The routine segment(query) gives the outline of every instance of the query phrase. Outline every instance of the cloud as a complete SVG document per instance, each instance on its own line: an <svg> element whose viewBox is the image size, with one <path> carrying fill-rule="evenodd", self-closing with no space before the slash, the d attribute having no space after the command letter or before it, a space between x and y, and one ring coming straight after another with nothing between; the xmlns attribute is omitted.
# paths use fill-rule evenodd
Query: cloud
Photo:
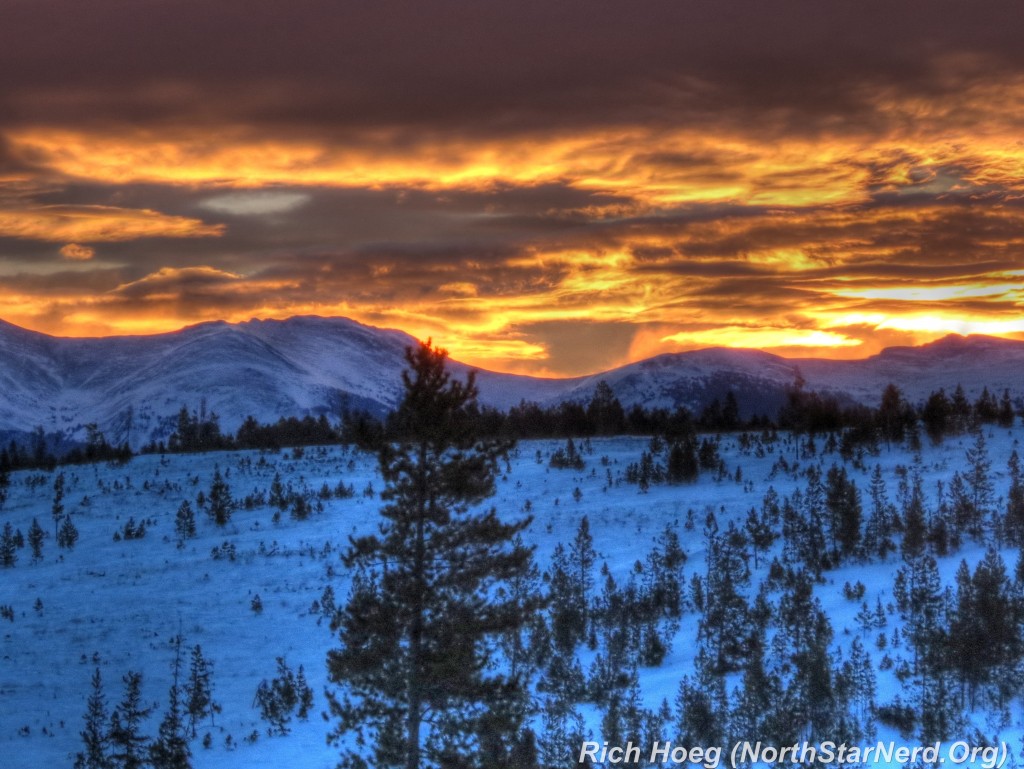
<svg viewBox="0 0 1024 769"><path fill-rule="evenodd" d="M284 16L272 0L173 0L129 6L111 0L17 3L5 17L6 44L0 50L0 265L6 289L0 315L56 333L162 330L203 319L338 313L432 337L473 362L524 371L587 373L644 354L708 344L757 345L799 353L869 354L883 343L920 341L956 328L1006 329L1024 300L1015 289L1024 256L1024 53L1018 41L1017 2L940 0L823 5L812 0L652 1L641 12L613 0L523 1L511 6L462 0L363 3L307 0ZM103 260L78 259L102 242Z"/></svg>
<svg viewBox="0 0 1024 769"><path fill-rule="evenodd" d="M5 237L53 242L83 241L88 242L117 242L149 237L191 238L198 237L216 237L224 232L224 225L208 225L197 219L166 215L147 209L128 209L98 205L77 206L43 206L0 210L0 237Z"/></svg>
<svg viewBox="0 0 1024 769"><path fill-rule="evenodd" d="M219 288L240 280L242 276L207 266L180 268L162 268L158 271L133 281L116 286L110 293L141 298L154 294L165 294L169 291L180 292L190 289L215 287Z"/></svg>
<svg viewBox="0 0 1024 769"><path fill-rule="evenodd" d="M77 261L86 261L92 259L95 255L95 250L89 246L84 246L74 243L69 243L60 248L60 253L64 258Z"/></svg>
<svg viewBox="0 0 1024 769"><path fill-rule="evenodd" d="M268 192L244 192L230 193L207 198L199 203L200 207L216 212L236 216L261 216L288 213L308 203L312 197L308 193L267 191Z"/></svg>

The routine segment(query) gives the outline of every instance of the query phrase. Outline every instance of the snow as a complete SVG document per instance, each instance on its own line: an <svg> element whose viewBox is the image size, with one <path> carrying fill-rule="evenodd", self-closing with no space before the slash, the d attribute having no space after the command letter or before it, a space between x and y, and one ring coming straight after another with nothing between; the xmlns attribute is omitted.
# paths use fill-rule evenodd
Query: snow
<svg viewBox="0 0 1024 769"><path fill-rule="evenodd" d="M280 417L326 414L336 420L344 408L387 412L398 400L405 349L416 341L401 331L370 327L345 318L306 317L277 320L252 320L242 323L209 322L166 334L83 339L50 337L0 322L0 431L32 432L37 426L81 441L87 424L96 423L113 445L129 439L134 447L166 439L181 405L197 410L202 402L220 417L223 430L234 433L249 414L262 422L274 422ZM1007 388L1016 395L1024 368L1024 342L973 336L948 338L917 348L894 348L864 360L787 359L756 350L711 349L664 355L582 378L550 379L478 371L481 403L505 410L525 400L548 405L567 400L588 402L600 380L607 380L623 405L674 408L681 405L699 412L711 400L734 390L747 416L764 413L775 415L788 387L802 376L808 388L834 393L842 399L877 405L885 385L896 382L912 402L920 402L941 386L951 393L965 372L973 372L963 386L973 400L985 385L997 395ZM470 367L452 361L451 371L460 378Z"/></svg>
<svg viewBox="0 0 1024 769"><path fill-rule="evenodd" d="M214 666L214 698L223 705L214 727L204 723L192 745L196 769L232 767L334 767L338 755L324 740L331 726L318 716L325 708L325 653L336 644L326 620L309 609L330 583L340 605L347 592L347 577L339 558L350 534L370 531L376 524L378 499L362 494L368 485L382 489L373 457L334 447L306 449L303 456L249 452L137 457L125 466L100 465L59 468L66 478L65 505L81 535L73 550L57 549L50 512L55 474L16 472L0 520L26 533L34 516L48 533L42 563L32 563L29 547L19 550L16 567L0 570L0 604L13 607L15 621L0 620L0 752L8 769L71 765L77 750L91 674L99 661L109 710L121 696L121 676L130 670L142 671L144 701L164 705L170 681L171 639L180 632L187 650L198 643ZM543 569L557 543L570 541L582 516L588 516L597 551L621 584L636 560L643 561L666 523L677 525L688 559L685 575L704 574L705 541L701 532L706 511L713 510L721 530L732 520L741 526L749 507L758 507L769 485L785 496L804 483L785 475L768 478L781 450L792 460L794 449L783 442L762 459L740 453L735 437L724 436L721 454L731 473L741 465L744 482L712 480L706 472L696 484L681 487L653 486L647 494L626 483L606 487L606 471L619 476L649 445L643 438L592 439L584 471L548 469L547 457L562 441L520 442L493 500L502 516L520 517L528 499L535 519L527 534ZM236 501L257 489L267 491L276 472L297 489L352 484L355 497L329 500L306 521L293 521L286 512L276 524L270 506L236 510L228 526L219 528L197 508L198 537L177 548L173 520L180 503L208 490L216 467L225 475ZM859 580L868 587L863 601L889 603L898 556L887 561L846 565L829 573L816 591L835 628L834 648L845 652L860 633L854 617L861 604L842 597L842 584ZM274 677L277 656L284 656L295 671L302 665L317 698L309 722L292 721L290 736L270 738L252 703L259 682ZM660 668L640 671L647 706L674 699L680 677L692 671L697 615L686 614L669 656ZM925 491L933 501L936 483L962 468L972 437L964 436L921 451ZM861 469L846 466L866 499L873 466L880 464L892 499L897 489L896 466L914 462L905 451L884 449ZM986 430L997 495L1006 496L1006 459L1024 431ZM960 552L939 560L944 583L950 584L961 558L973 566L984 554L983 545L969 542ZM904 688L889 671L877 671L879 703L887 703ZM129 517L147 522L146 536L139 540L113 541ZM1017 702L1013 727L999 735L1017 749L1021 712ZM235 561L212 558L211 551L227 541L236 547ZM761 559L748 594L752 598L770 559ZM986 736L994 733L983 712L973 720ZM825 470L840 458L834 454L814 459ZM158 708L145 726L154 735L162 713ZM869 637L863 640L877 667L880 654ZM249 605L258 592L265 608L257 616ZM1012 571L1017 553L1008 549L1001 554ZM686 529L687 512L693 509L697 525ZM596 732L600 717L583 708ZM878 738L905 741L881 728ZM900 623L897 615L889 614L887 632ZM204 750L200 738L211 733L213 746Z"/></svg>

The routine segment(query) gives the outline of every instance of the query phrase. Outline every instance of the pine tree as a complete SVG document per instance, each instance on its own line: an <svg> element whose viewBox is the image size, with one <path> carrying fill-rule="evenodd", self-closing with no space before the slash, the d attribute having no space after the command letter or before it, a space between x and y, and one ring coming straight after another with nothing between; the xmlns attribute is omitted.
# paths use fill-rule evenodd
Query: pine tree
<svg viewBox="0 0 1024 769"><path fill-rule="evenodd" d="M40 561L42 558L42 547L46 535L44 530L40 525L37 519L34 517L28 533L28 542L32 552L32 561Z"/></svg>
<svg viewBox="0 0 1024 769"><path fill-rule="evenodd" d="M1019 546L1024 544L1024 477L1017 451L1013 450L1007 463L1010 483L1007 495L1006 511L1004 520L1008 537L1011 543Z"/></svg>
<svg viewBox="0 0 1024 769"><path fill-rule="evenodd" d="M695 482L699 475L699 464L695 441L692 436L688 436L672 442L668 456L666 473L668 482L674 484Z"/></svg>
<svg viewBox="0 0 1024 769"><path fill-rule="evenodd" d="M906 500L906 505L903 512L904 524L904 533L901 550L902 555L907 559L911 559L921 554L924 549L927 531L926 518L926 512L924 506L924 497L919 474L915 473ZM954 472L954 480L959 476Z"/></svg>
<svg viewBox="0 0 1024 769"><path fill-rule="evenodd" d="M1010 397L1009 389L1004 389L999 408L997 420L1000 427L1009 428L1013 426L1015 419L1015 412Z"/></svg>
<svg viewBox="0 0 1024 769"><path fill-rule="evenodd" d="M8 496L8 491L10 483L10 475L6 463L0 462L0 510L2 510Z"/></svg>
<svg viewBox="0 0 1024 769"><path fill-rule="evenodd" d="M742 689L736 702L732 718L736 735L741 739L755 741L759 739L779 743L783 735L779 734L774 712L781 704L783 695L781 682L778 676L768 672L765 666L765 639L763 629L751 634L749 651L743 673Z"/></svg>
<svg viewBox="0 0 1024 769"><path fill-rule="evenodd" d="M219 711L219 707L213 699L212 692L212 663L204 657L200 646L196 645L192 650L190 662L189 678L185 686L185 704L186 712L189 718L188 727L192 737L196 737L196 724L208 715L213 723L213 714Z"/></svg>
<svg viewBox="0 0 1024 769"><path fill-rule="evenodd" d="M176 513L175 522L175 531L178 538L179 546L182 546L185 540L196 537L196 524L194 512L190 503L188 500L184 500L179 507Z"/></svg>
<svg viewBox="0 0 1024 769"><path fill-rule="evenodd" d="M65 516L58 532L57 543L60 548L73 549L79 537L79 534L71 519L70 515Z"/></svg>
<svg viewBox="0 0 1024 769"><path fill-rule="evenodd" d="M1021 635L1022 608L1020 599L1012 593L1004 562L996 551L990 549L971 577L967 575L966 564L962 564L957 576L958 589L955 616L950 628L950 636L953 647L953 659L970 696L970 704L973 709L979 686L995 681L1000 705L1015 692L1012 671L1024 655L1024 640Z"/></svg>
<svg viewBox="0 0 1024 769"><path fill-rule="evenodd" d="M141 692L142 677L141 673L130 671L123 678L125 689L123 697L112 713L109 737L111 749L110 754L113 769L142 769L147 763L149 740L141 731L142 722L150 715L151 709L142 707Z"/></svg>
<svg viewBox="0 0 1024 769"><path fill-rule="evenodd" d="M909 424L913 419L913 414L898 387L890 382L883 392L880 406L877 413L878 425L882 436L886 441L888 448L894 442L898 444L902 442Z"/></svg>
<svg viewBox="0 0 1024 769"><path fill-rule="evenodd" d="M279 472L276 472L270 487L269 498L269 504L277 508L280 512L284 512L288 506L288 498L285 492L281 477Z"/></svg>
<svg viewBox="0 0 1024 769"><path fill-rule="evenodd" d="M766 551L775 542L775 533L766 515L758 513L757 508L751 507L748 512L745 524L745 530L751 543L755 569L758 568L758 553Z"/></svg>
<svg viewBox="0 0 1024 769"><path fill-rule="evenodd" d="M403 374L404 397L389 422L396 441L379 447L378 460L385 485L379 534L355 539L344 560L360 577L332 625L339 634L342 646L328 653L328 676L343 689L329 697L331 714L339 720L331 740L355 731L357 740L346 746L343 766L366 766L359 752L359 736L368 738L373 766L404 766L409 769L440 765L494 766L501 758L472 751L486 723L488 741L505 734L505 744L515 744L525 715L520 684L503 674L496 650L501 636L526 623L534 607L498 598L498 587L529 570L532 551L513 542L530 520L502 523L493 508L482 512L470 508L493 494L498 459L507 454L508 444L480 439L471 412L477 392L472 373L465 384L452 380L445 366L447 354L427 343L406 351L410 369Z"/></svg>
<svg viewBox="0 0 1024 769"><path fill-rule="evenodd" d="M558 651L568 654L573 652L578 644L586 637L586 613L579 584L575 577L577 572L564 546L560 542L553 551L551 565L546 576L549 590L551 632L554 645Z"/></svg>
<svg viewBox="0 0 1024 769"><path fill-rule="evenodd" d="M278 675L269 683L265 678L258 686L254 700L261 712L261 717L271 725L271 733L282 735L288 734L292 714L299 703L299 695L295 675L282 656L276 658Z"/></svg>
<svg viewBox="0 0 1024 769"><path fill-rule="evenodd" d="M827 474L826 505L830 515L833 544L833 548L838 547L842 555L848 556L854 553L858 548L861 536L860 527L862 511L859 492L854 481L848 478L845 468L833 465Z"/></svg>
<svg viewBox="0 0 1024 769"><path fill-rule="evenodd" d="M748 648L747 641L750 631L747 602L741 591L749 582L749 570L746 563L746 553L739 545L741 535L731 522L724 536L713 535L709 538L705 601L705 607L699 623L698 638L707 641L711 669L716 675L741 670Z"/></svg>
<svg viewBox="0 0 1024 769"><path fill-rule="evenodd" d="M954 391L950 406L950 414L952 426L955 433L959 434L965 432L971 427L972 419L972 410L971 405L967 399L964 391L962 385L958 384Z"/></svg>
<svg viewBox="0 0 1024 769"><path fill-rule="evenodd" d="M983 431L979 429L972 447L966 452L967 466L966 479L968 486L974 519L968 530L975 536L980 536L984 519L992 512L994 492L990 474L991 463L989 459Z"/></svg>
<svg viewBox="0 0 1024 769"><path fill-rule="evenodd" d="M182 638L177 635L174 640L175 655L172 665L172 684L169 690L167 709L159 727L157 738L150 746L149 757L152 769L191 769L191 754L185 731L181 701L181 689L179 685L182 664L181 655Z"/></svg>
<svg viewBox="0 0 1024 769"><path fill-rule="evenodd" d="M215 471L207 497L208 512L218 526L225 526L230 519L232 508L234 504L229 487L216 466Z"/></svg>
<svg viewBox="0 0 1024 769"><path fill-rule="evenodd" d="M898 528L895 511L888 498L886 486L880 465L876 465L872 473L870 483L870 491L871 507L867 523L865 527L864 546L869 554L876 554L884 558L890 550L895 548L891 538L894 531Z"/></svg>
<svg viewBox="0 0 1024 769"><path fill-rule="evenodd" d="M593 568L597 558L593 545L593 538L590 532L589 521L585 514L581 519L569 552L573 570L573 577L579 597L580 607L584 614L584 623L589 622L589 605L591 600L594 585Z"/></svg>
<svg viewBox="0 0 1024 769"><path fill-rule="evenodd" d="M0 565L6 568L15 566L17 559L17 549L13 527L8 521L4 526L3 532L0 535Z"/></svg>
<svg viewBox="0 0 1024 769"><path fill-rule="evenodd" d="M59 473L55 479L53 487L54 495L51 510L51 514L55 527L55 537L58 536L58 528L64 513L64 508L63 501L65 485L65 478L63 473Z"/></svg>
<svg viewBox="0 0 1024 769"><path fill-rule="evenodd" d="M300 664L296 678L296 690L298 697L298 702L296 714L300 720L307 720L311 709L313 705L313 690L309 685L305 675L303 666Z"/></svg>
<svg viewBox="0 0 1024 769"><path fill-rule="evenodd" d="M83 742L84 750L78 753L74 765L74 769L112 769L112 763L108 753L109 738L107 728L106 702L103 693L100 669L96 668L91 680L92 689L87 704L84 729L80 734Z"/></svg>

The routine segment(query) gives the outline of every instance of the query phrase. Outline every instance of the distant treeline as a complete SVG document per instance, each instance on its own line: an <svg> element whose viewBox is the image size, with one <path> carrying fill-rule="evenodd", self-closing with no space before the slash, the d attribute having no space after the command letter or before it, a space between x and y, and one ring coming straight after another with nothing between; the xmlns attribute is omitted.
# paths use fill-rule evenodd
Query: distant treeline
<svg viewBox="0 0 1024 769"><path fill-rule="evenodd" d="M831 395L805 390L801 382L786 389L786 402L773 419L763 415L741 420L741 405L731 391L722 399L714 399L697 415L684 408L647 408L637 404L626 410L606 382L601 381L589 403L565 402L547 407L525 402L506 411L484 407L474 409L466 418L477 420L484 435L513 439L576 438L623 435L660 436L671 442L703 433L773 430L785 430L803 434L841 434L847 446L920 441L921 428L935 444L948 435L960 434L985 423L1011 427L1018 413L1007 389L998 400L986 387L972 404L959 384L951 396L942 389L931 393L922 406L916 407L907 400L896 385L890 384L881 392L878 407L846 403ZM344 442L368 446L400 436L401 430L394 414L381 421L366 413L346 414L339 437Z"/></svg>
<svg viewBox="0 0 1024 769"><path fill-rule="evenodd" d="M834 396L806 390L800 381L786 389L786 402L773 419L765 414L742 420L740 403L732 392L710 402L698 415L685 408L646 407L637 404L625 409L607 382L601 381L588 403L566 401L549 407L526 401L505 411L478 405L466 412L465 419L473 423L478 434L512 440L599 437L621 435L660 436L672 443L698 434L773 429L809 434L842 434L845 448L920 441L921 430L936 444L948 435L963 433L983 423L1011 427L1019 413L1007 389L998 398L986 388L972 404L959 384L950 396L943 389L933 392L920 407L909 403L896 385L889 384L881 394L878 407L844 403ZM394 413L382 419L365 411L346 412L339 423L332 424L326 415L282 418L272 424L262 424L249 415L234 435L221 431L218 415L202 407L197 411L181 406L174 430L166 441L152 442L142 448L142 453L184 453L244 449L275 450L286 447L341 443L369 448L401 436L400 422ZM0 452L0 472L32 468L51 469L57 465L101 461L125 461L133 455L127 444L112 446L94 424L88 425L86 444L58 453L50 448L41 426L27 443L12 442Z"/></svg>
<svg viewBox="0 0 1024 769"><path fill-rule="evenodd" d="M52 448L42 427L37 427L27 445L12 439L6 447L0 449L0 475L5 475L9 472L24 469L43 469L52 471L58 464L79 464L103 461L125 462L134 456L127 443L116 446L110 444L95 424L86 425L87 437L85 446L75 446L65 451L58 452Z"/></svg>

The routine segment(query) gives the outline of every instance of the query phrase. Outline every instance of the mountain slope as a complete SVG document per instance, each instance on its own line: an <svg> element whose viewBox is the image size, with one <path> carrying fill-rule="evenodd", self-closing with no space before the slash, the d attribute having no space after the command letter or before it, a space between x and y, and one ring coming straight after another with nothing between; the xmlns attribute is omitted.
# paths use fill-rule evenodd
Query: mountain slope
<svg viewBox="0 0 1024 769"><path fill-rule="evenodd" d="M288 415L326 414L333 419L349 408L385 413L398 399L405 349L416 340L401 331L372 328L344 318L297 317L286 320L254 320L239 324L205 323L167 334L86 339L57 338L36 333L0 321L0 432L29 432L38 426L71 439L82 436L85 424L96 423L112 442L130 441L133 446L168 437L180 406L217 413L225 430L234 431L249 414L266 423ZM1017 395L1024 380L1024 342L984 337L949 337L921 347L891 348L864 360L787 359L760 351L717 348L659 356L599 374L573 379L545 379L478 371L482 402L503 409L525 400L548 404L568 400L588 402L599 381L606 380L624 405L700 408L732 391L740 402L743 415L776 414L788 388L801 379L809 389L828 392L843 400L875 404L887 382L898 384L911 401L921 401L933 390L962 383L972 397L984 386L999 394L1005 388ZM470 368L453 361L453 374L463 376Z"/></svg>

